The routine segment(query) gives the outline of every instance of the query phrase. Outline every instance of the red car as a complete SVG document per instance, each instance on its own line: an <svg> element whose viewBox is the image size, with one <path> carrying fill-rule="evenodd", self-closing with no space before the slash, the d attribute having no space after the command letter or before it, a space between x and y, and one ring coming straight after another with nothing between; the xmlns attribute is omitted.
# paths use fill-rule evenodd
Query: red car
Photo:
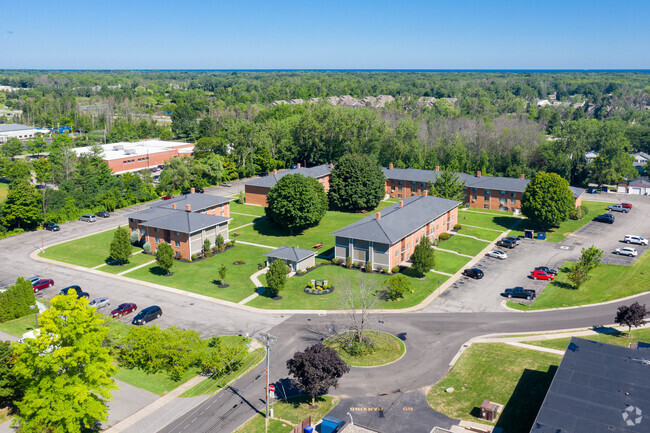
<svg viewBox="0 0 650 433"><path fill-rule="evenodd" d="M54 285L54 281L51 279L40 279L34 282L33 281L33 286L34 292L38 292L40 290L50 287Z"/></svg>
<svg viewBox="0 0 650 433"><path fill-rule="evenodd" d="M121 304L111 312L111 315L115 318L131 313L137 310L137 305L133 303L124 303L122 304Z"/></svg>
<svg viewBox="0 0 650 433"><path fill-rule="evenodd" d="M174 198L174 196L170 195L164 195L166 196L162 196L161 199L164 200L168 200Z"/></svg>
<svg viewBox="0 0 650 433"><path fill-rule="evenodd" d="M534 279L550 280L554 280L554 275L541 270L535 270L531 272L531 278Z"/></svg>
<svg viewBox="0 0 650 433"><path fill-rule="evenodd" d="M621 206L627 209L632 209L632 204L628 203L621 203Z"/></svg>

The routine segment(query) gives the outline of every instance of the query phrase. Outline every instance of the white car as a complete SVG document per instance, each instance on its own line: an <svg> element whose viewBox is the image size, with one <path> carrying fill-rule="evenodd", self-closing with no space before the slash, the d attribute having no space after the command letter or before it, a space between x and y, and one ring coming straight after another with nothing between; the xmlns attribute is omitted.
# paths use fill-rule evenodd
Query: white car
<svg viewBox="0 0 650 433"><path fill-rule="evenodd" d="M495 250L487 253L486 255L490 257L497 258L502 260L507 258L507 254L504 252L499 250Z"/></svg>
<svg viewBox="0 0 650 433"><path fill-rule="evenodd" d="M33 284L37 281L41 279L42 278L38 276L34 276L27 279L27 280L31 282Z"/></svg>
<svg viewBox="0 0 650 433"><path fill-rule="evenodd" d="M98 309L103 307L110 306L110 299L106 297L99 297L101 298L92 299L94 300L90 301L88 305L94 307Z"/></svg>
<svg viewBox="0 0 650 433"><path fill-rule="evenodd" d="M622 248L618 248L613 252L620 255L630 256L631 257L635 257L639 254L638 253L635 248L629 247L626 247Z"/></svg>
<svg viewBox="0 0 650 433"><path fill-rule="evenodd" d="M648 245L648 240L643 238L639 236L630 235L626 235L623 241L624 242L630 244L636 244L646 246Z"/></svg>
<svg viewBox="0 0 650 433"><path fill-rule="evenodd" d="M629 209L619 204L615 205L611 205L607 208L611 211L616 211L626 213L628 213Z"/></svg>

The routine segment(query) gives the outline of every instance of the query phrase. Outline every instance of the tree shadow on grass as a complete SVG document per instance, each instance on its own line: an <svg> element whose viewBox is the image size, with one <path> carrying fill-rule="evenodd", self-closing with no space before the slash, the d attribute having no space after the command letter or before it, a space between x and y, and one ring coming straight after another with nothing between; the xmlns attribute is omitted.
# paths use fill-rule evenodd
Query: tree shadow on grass
<svg viewBox="0 0 650 433"><path fill-rule="evenodd" d="M167 271L166 271L162 268L159 266L155 266L151 268L149 268L149 272L154 275L159 276L165 276L167 275Z"/></svg>
<svg viewBox="0 0 650 433"><path fill-rule="evenodd" d="M253 228L255 231L261 235L272 237L293 237L302 234L302 230L296 230L292 233L277 224L267 217L263 219L258 219L254 221Z"/></svg>
<svg viewBox="0 0 650 433"><path fill-rule="evenodd" d="M556 287L565 290L577 290L577 288L572 284L567 282L561 281L553 281L551 284Z"/></svg>
<svg viewBox="0 0 650 433"><path fill-rule="evenodd" d="M421 275L411 267L408 267L401 270L400 273L408 277L415 278L419 279L423 277L423 275Z"/></svg>
<svg viewBox="0 0 650 433"><path fill-rule="evenodd" d="M599 334L603 334L608 335L614 337L627 337L627 333L625 332L620 331L615 328L604 326L593 326L593 331Z"/></svg>
<svg viewBox="0 0 650 433"><path fill-rule="evenodd" d="M527 369L524 370L512 395L503 410L496 424L497 427L502 427L506 432L513 433L525 433L529 432L538 413L558 367L554 365L550 365L547 372Z"/></svg>

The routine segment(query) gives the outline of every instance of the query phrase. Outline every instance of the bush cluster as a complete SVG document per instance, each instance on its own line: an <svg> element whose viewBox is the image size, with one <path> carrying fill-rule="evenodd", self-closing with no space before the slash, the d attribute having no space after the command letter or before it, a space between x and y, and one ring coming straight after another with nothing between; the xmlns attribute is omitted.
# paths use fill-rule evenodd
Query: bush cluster
<svg viewBox="0 0 650 433"><path fill-rule="evenodd" d="M449 233L445 232L444 232L439 235L439 239L444 241L450 239L451 235Z"/></svg>
<svg viewBox="0 0 650 433"><path fill-rule="evenodd" d="M33 312L29 307L35 304L35 300L33 286L30 281L24 279L20 277L16 280L16 284L11 286L8 290L0 293L0 324L7 321L27 315Z"/></svg>

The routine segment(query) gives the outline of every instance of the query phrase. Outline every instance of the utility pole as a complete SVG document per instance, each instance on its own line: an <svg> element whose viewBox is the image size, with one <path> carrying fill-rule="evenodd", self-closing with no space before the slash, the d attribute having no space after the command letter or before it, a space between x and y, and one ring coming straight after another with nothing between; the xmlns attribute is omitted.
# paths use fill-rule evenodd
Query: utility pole
<svg viewBox="0 0 650 433"><path fill-rule="evenodd" d="M265 432L268 433L268 427L270 410L269 405L269 379L270 357L270 346L277 341L277 337L271 335L267 333L260 333L260 338L261 342L265 345L266 349L266 376L265 399L266 404L265 421Z"/></svg>

